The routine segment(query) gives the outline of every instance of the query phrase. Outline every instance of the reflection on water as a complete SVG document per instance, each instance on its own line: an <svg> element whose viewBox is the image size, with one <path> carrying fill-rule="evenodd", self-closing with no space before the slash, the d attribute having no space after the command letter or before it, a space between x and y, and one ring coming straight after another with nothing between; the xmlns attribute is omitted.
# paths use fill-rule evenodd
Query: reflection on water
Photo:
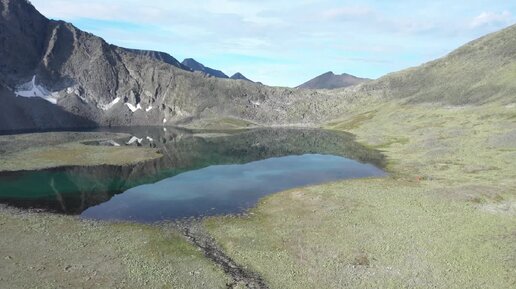
<svg viewBox="0 0 516 289"><path fill-rule="evenodd" d="M347 178L383 175L382 171L376 168L385 165L382 155L355 142L350 134L320 130L292 129L261 129L229 133L210 133L196 134L180 130L148 127L109 129L116 132L125 132L132 135L126 139L108 140L89 144L120 146L130 145L155 147L163 154L163 158L129 166L69 167L37 171L0 173L0 201L21 207L40 208L68 214L81 214L85 217L104 219L125 219L141 221L152 221L185 217L238 212L253 205L261 196L293 187Z"/></svg>

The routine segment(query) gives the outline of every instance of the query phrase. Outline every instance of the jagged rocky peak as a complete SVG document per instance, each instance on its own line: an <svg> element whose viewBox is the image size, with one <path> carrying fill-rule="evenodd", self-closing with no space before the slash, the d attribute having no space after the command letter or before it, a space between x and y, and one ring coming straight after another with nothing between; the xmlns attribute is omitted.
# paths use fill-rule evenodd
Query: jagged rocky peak
<svg viewBox="0 0 516 289"><path fill-rule="evenodd" d="M207 75L219 78L225 78L225 79L229 78L226 74L219 70L218 70L208 67L205 66L201 63L192 58L188 58L183 60L182 64L187 67L191 69L193 71L198 71L203 73Z"/></svg>

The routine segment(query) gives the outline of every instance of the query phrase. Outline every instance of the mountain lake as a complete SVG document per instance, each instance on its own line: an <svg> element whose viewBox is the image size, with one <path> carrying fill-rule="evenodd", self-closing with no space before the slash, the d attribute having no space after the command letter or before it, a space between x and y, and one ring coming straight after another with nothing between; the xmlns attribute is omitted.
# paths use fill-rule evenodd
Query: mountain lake
<svg viewBox="0 0 516 289"><path fill-rule="evenodd" d="M132 127L128 128L99 128L91 131L127 133L130 137L84 143L89 145L124 146L145 146L157 149L163 156L157 159L124 166L101 165L97 166L74 166L28 171L10 171L0 172L0 203L22 208L38 209L64 214L79 215L83 218L101 220L119 220L149 223L161 221L229 214L243 214L264 196L292 188L346 179L385 176L384 168L385 160L381 153L358 144L350 134L316 129L270 128L225 132L196 132L174 128L152 127Z"/></svg>

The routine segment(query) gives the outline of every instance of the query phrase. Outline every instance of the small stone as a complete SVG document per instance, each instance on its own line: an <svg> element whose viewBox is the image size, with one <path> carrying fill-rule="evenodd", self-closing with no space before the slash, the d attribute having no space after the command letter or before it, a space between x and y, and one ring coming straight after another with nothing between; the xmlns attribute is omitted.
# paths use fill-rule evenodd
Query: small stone
<svg viewBox="0 0 516 289"><path fill-rule="evenodd" d="M8 256L10 255L4 257L6 258L3 259L8 260L12 260L13 259L12 256Z"/></svg>

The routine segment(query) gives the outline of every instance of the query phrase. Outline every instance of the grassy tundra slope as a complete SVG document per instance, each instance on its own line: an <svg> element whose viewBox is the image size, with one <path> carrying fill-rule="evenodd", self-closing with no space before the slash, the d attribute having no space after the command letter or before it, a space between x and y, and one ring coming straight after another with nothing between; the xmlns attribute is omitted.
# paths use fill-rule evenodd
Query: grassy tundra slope
<svg viewBox="0 0 516 289"><path fill-rule="evenodd" d="M110 140L130 137L130 135L117 133L67 132L50 132L46 133L11 135L6 135L0 136L0 171L34 170L57 167L80 165L84 166L105 165L120 165L135 164L144 161L161 157L161 155L155 149L149 148L140 148L125 146L118 147L87 145L84 142L93 141Z"/></svg>
<svg viewBox="0 0 516 289"><path fill-rule="evenodd" d="M104 224L82 221L66 216L27 213L9 209L0 209L0 227L2 234L0 241L0 287L5 288L158 288L208 288L224 288L228 280L220 269L206 260L198 250L184 241L177 232L166 228L131 224Z"/></svg>
<svg viewBox="0 0 516 289"><path fill-rule="evenodd" d="M346 181L292 190L267 197L247 218L211 218L204 225L231 257L263 275L271 288L514 288L516 281L516 84L516 26L469 43L444 58L419 67L396 73L352 89L338 91L353 103L352 111L327 124L326 128L349 131L357 135L359 141L384 151L388 159L389 178Z"/></svg>
<svg viewBox="0 0 516 289"><path fill-rule="evenodd" d="M239 262L262 274L273 288L513 288L516 281L516 147L514 109L498 105L463 108L443 108L388 104L368 114L368 119L357 122L360 115L331 126L350 128L361 140L384 150L390 162L391 178L353 180L288 191L268 197L246 219L216 218L206 221L205 225L227 252Z"/></svg>
<svg viewBox="0 0 516 289"><path fill-rule="evenodd" d="M490 34L466 44L442 58L417 67L390 74L375 81L365 83L357 92L362 95L371 95L383 98L405 99L413 103L420 103L439 102L453 105L480 104L498 100L506 102L514 101L516 94L516 43L516 24L503 30Z"/></svg>

